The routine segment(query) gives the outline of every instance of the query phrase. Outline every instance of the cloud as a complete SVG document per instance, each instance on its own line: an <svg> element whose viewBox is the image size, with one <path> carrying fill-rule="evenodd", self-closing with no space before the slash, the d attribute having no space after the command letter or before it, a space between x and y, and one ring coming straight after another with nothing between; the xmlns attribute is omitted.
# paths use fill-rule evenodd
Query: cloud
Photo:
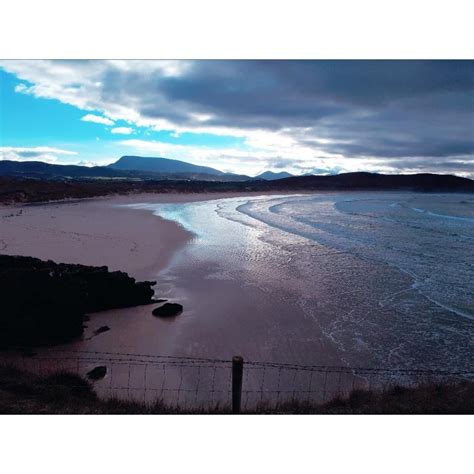
<svg viewBox="0 0 474 474"><path fill-rule="evenodd" d="M58 160L58 156L64 155L69 156L77 155L77 153L72 151L51 147L0 147L0 160L21 161L42 161L50 163L54 163Z"/></svg>
<svg viewBox="0 0 474 474"><path fill-rule="evenodd" d="M83 166L90 167L99 166L99 164L95 162L82 160L76 163L79 166Z"/></svg>
<svg viewBox="0 0 474 474"><path fill-rule="evenodd" d="M0 65L26 83L17 86L18 92L46 98L53 98L87 111L103 114L112 121L124 120L133 125L171 131L179 135L187 131L244 137L247 148L247 157L240 156L242 150L233 150L230 155L217 158L222 166L228 166L233 157L238 157L246 165L253 155L277 164L286 159L289 167L303 166L307 169L357 169L409 170L421 166L432 171L444 169L442 163L459 163L463 168L453 168L452 172L464 172L464 163L474 161L474 61L127 61L46 61L1 61ZM326 167L321 167L321 160L328 160Z"/></svg>
<svg viewBox="0 0 474 474"><path fill-rule="evenodd" d="M110 126L114 125L114 121L110 120L109 118L92 114L87 114L81 118L81 121L90 122L106 125Z"/></svg>
<svg viewBox="0 0 474 474"><path fill-rule="evenodd" d="M398 159L392 160L388 162L384 161L379 161L379 166L388 168L389 172L397 172L400 170L410 173L428 173L435 169L437 173L444 174L451 174L455 173L461 176L474 178L474 160L469 156L460 156L455 158L433 157L429 159L424 158Z"/></svg>
<svg viewBox="0 0 474 474"><path fill-rule="evenodd" d="M279 146L279 154L265 142L266 136L262 135L258 141L261 146L257 149L222 147L196 146L176 144L152 140L132 139L122 140L119 145L130 149L131 153L146 156L158 156L182 160L195 164L214 167L226 172L243 173L250 175L256 175L266 170L271 169L285 170L297 174L309 172L315 168L324 169L326 173L330 173L336 165L345 171L358 171L360 164L355 161L347 163L342 157L320 154L315 154L313 150L309 148L299 147L291 141L284 146L282 141Z"/></svg>
<svg viewBox="0 0 474 474"><path fill-rule="evenodd" d="M117 128L112 128L111 131L112 134L118 134L129 135L133 133L135 133L134 132L133 128L129 127L115 127Z"/></svg>
<svg viewBox="0 0 474 474"><path fill-rule="evenodd" d="M15 92L20 93L22 93L27 94L29 89L27 85L23 83L21 83L14 87Z"/></svg>

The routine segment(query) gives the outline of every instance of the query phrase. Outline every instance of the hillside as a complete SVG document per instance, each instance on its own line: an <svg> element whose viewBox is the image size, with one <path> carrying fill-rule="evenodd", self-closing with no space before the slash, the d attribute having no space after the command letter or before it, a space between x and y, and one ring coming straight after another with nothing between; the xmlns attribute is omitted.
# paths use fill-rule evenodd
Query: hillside
<svg viewBox="0 0 474 474"><path fill-rule="evenodd" d="M153 403L146 405L142 402L121 400L117 398L99 398L91 382L71 372L62 372L45 376L40 376L12 366L0 366L0 414L181 414L185 413L196 414L212 413L219 414L231 413L230 406L218 405L209 409L193 409L184 407L167 405L158 399ZM448 384L425 384L410 388L395 386L384 391L355 390L346 399L337 398L327 403L319 404L309 402L263 403L254 409L242 411L248 414L474 414L474 383L466 381Z"/></svg>
<svg viewBox="0 0 474 474"><path fill-rule="evenodd" d="M447 192L474 193L474 180L448 175L421 174L415 175L384 175L365 173L349 173L332 176L312 176L294 177L270 181L261 180L245 181L214 181L173 179L151 180L119 180L115 179L71 180L43 180L23 179L12 177L0 177L0 202L8 204L15 203L27 203L66 199L76 199L117 194L162 193L265 192L314 192L337 191L388 191Z"/></svg>
<svg viewBox="0 0 474 474"><path fill-rule="evenodd" d="M115 168L108 166L98 166L90 167L75 165L62 165L52 164L36 161L21 162L15 161L4 160L0 162L0 176L4 176L42 180L114 180L133 181L156 180L178 180L223 181L243 181L251 179L248 176L236 175L218 172L209 167L210 172L206 172L207 167L196 167L203 168L199 171L160 171L133 169L127 169ZM165 161L174 161L170 160L161 159ZM163 169L168 168L165 165ZM173 168L168 166L169 169Z"/></svg>
<svg viewBox="0 0 474 474"><path fill-rule="evenodd" d="M267 171L262 173L255 177L255 179L272 180L273 180L281 179L286 178L294 176L286 171L278 172Z"/></svg>
<svg viewBox="0 0 474 474"><path fill-rule="evenodd" d="M117 170L129 170L159 173L192 173L216 175L223 175L226 173L210 167L196 165L182 161L158 157L122 156L118 161L107 166L107 168Z"/></svg>
<svg viewBox="0 0 474 474"><path fill-rule="evenodd" d="M469 179L451 175L427 174L407 174L391 175L363 172L353 172L327 176L305 176L286 178L275 182L275 184L283 189L340 190L406 190L417 191L470 192L474 192L474 181Z"/></svg>
<svg viewBox="0 0 474 474"><path fill-rule="evenodd" d="M474 180L451 175L426 174L389 175L364 172L343 173L336 175L316 175L292 176L285 172L276 173L268 171L254 178L248 176L225 173L209 167L199 166L177 160L131 156L124 156L116 162L107 166L88 167L75 165L60 165L38 162L0 161L0 201L7 202L5 194L10 195L13 187L16 193L29 195L32 190L74 197L91 196L127 192L199 192L230 191L237 192L347 190L403 190L433 192L474 192ZM20 198L28 203L31 197ZM19 197L13 197L13 201L17 201Z"/></svg>
<svg viewBox="0 0 474 474"><path fill-rule="evenodd" d="M39 161L30 161L24 162L4 160L0 162L0 175L5 176L26 177L34 179L45 179L62 178L66 179L87 178L111 178L126 177L131 178L134 176L129 173L127 174L103 167L88 167L76 165L59 165L51 164Z"/></svg>

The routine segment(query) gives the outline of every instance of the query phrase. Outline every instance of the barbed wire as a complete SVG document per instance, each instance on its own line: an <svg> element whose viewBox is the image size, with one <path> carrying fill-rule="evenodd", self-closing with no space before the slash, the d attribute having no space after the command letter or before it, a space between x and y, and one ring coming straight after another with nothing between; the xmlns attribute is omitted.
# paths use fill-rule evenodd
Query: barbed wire
<svg viewBox="0 0 474 474"><path fill-rule="evenodd" d="M147 364L163 364L163 361L153 361L153 359L165 359L167 365L175 365L180 366L184 363L191 364L188 366L199 367L198 363L205 364L200 367L207 367L211 364L222 364L227 366L231 365L231 361L227 359L184 356L119 352L64 349L47 349L47 353L51 352L56 353L65 353L91 355L95 355L99 357L58 356L32 355L31 357L37 360L41 359L48 360L61 360L68 359L94 361L103 361L131 363L137 362ZM416 375L420 374L433 375L474 375L474 365L468 369L457 370L433 368L377 367L315 365L245 360L244 362L246 369L273 368L278 369L310 371L321 372L374 373L411 374ZM19 347L9 348L12 350L28 353L32 348ZM116 358L104 356L118 356Z"/></svg>
<svg viewBox="0 0 474 474"><path fill-rule="evenodd" d="M30 348L15 348L13 353L0 353L0 364L18 366L25 370L43 376L42 386L65 388L53 376L58 373L71 372L90 379L90 373L94 366L106 367L103 376L98 379L90 380L99 396L116 396L128 400L140 399L144 403L153 403L158 399L177 407L192 407L213 406L220 403L229 404L232 398L232 361L214 358L121 352L59 349L48 348L45 352L33 353ZM246 360L244 364L243 386L241 391L243 407L247 408L268 402L279 403L295 400L321 403L337 397L347 397L357 389L385 389L394 381L398 384L409 386L428 380L447 381L454 379L474 379L474 367L458 370L427 368L371 367L358 367L296 364ZM76 386L70 381L67 388L85 388L80 385Z"/></svg>

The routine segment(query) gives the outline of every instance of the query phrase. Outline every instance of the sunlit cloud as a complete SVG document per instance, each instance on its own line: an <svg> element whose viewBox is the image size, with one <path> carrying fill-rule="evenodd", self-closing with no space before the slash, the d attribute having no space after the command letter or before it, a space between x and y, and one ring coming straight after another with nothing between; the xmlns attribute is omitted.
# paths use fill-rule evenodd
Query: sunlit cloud
<svg viewBox="0 0 474 474"><path fill-rule="evenodd" d="M112 128L111 131L112 134L118 134L129 135L133 133L134 132L133 128L129 127L115 127L117 128Z"/></svg>
<svg viewBox="0 0 474 474"><path fill-rule="evenodd" d="M42 161L50 163L54 163L58 161L58 157L63 156L73 156L78 154L76 152L52 147L0 147L0 160L21 161Z"/></svg>
<svg viewBox="0 0 474 474"><path fill-rule="evenodd" d="M194 164L215 167L225 172L242 173L250 175L256 175L266 170L278 170L285 169L292 173L299 174L310 172L316 168L323 170L328 174L334 172L336 166L341 166L344 160L342 158L336 163L333 156L329 160L322 151L320 156L312 150L289 146L283 149L274 148L264 141L260 142L261 146L265 143L266 147L254 148L218 147L181 145L151 140L133 139L127 139L119 143L122 147L126 147L130 150L130 154L135 154L145 156L157 156L183 160ZM352 167L342 169L346 171L352 171L359 170L355 162Z"/></svg>
<svg viewBox="0 0 474 474"><path fill-rule="evenodd" d="M474 139L472 134L474 93L474 63L470 61L143 61L139 60L85 61L18 61L0 61L0 67L16 75L20 82L15 89L17 93L56 100L88 112L82 119L112 127L120 120L128 126L113 127L112 134L152 133L166 131L178 139L187 132L212 136L229 136L242 139L245 147L217 150L211 146L180 147L159 144L153 139L148 147L135 141L135 149L170 157L181 155L180 159L205 161L205 165L247 173L259 172L266 166L275 169L287 162L288 171L333 170L353 171L357 170L399 172L431 171L473 175L469 165L474 161Z"/></svg>
<svg viewBox="0 0 474 474"><path fill-rule="evenodd" d="M90 167L99 166L99 164L95 162L91 161L86 161L82 160L76 163L79 166L83 166Z"/></svg>
<svg viewBox="0 0 474 474"><path fill-rule="evenodd" d="M106 117L96 115L92 114L87 114L81 118L81 121L87 122L91 122L105 125L109 126L113 126L114 125L114 121Z"/></svg>

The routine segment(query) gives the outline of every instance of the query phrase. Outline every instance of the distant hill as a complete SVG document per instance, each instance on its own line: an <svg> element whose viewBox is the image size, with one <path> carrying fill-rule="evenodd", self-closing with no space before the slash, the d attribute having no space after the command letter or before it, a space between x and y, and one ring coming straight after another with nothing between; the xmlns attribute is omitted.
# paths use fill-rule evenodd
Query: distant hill
<svg viewBox="0 0 474 474"><path fill-rule="evenodd" d="M282 172L278 172L266 171L255 177L255 179L272 180L276 180L284 178L292 177L293 175L289 173L284 171Z"/></svg>
<svg viewBox="0 0 474 474"><path fill-rule="evenodd" d="M404 174L391 175L363 172L354 172L335 175L321 176L316 175L310 176L303 176L287 178L272 183L283 189L331 190L400 190L419 191L474 192L474 181L469 179L451 175L447 175L431 174L427 173L403 175Z"/></svg>
<svg viewBox="0 0 474 474"><path fill-rule="evenodd" d="M216 180L164 179L157 180L151 179L138 180L124 179L36 179L14 176L0 177L0 203L16 203L41 202L60 199L73 198L77 199L114 194L161 193L197 193L228 192L299 192L356 191L404 191L417 192L474 193L474 180L450 175L423 174L409 175L385 175L366 173L351 173L328 176L301 176L268 181L264 180L230 181Z"/></svg>
<svg viewBox="0 0 474 474"><path fill-rule="evenodd" d="M426 174L398 175L387 175L362 172L327 175L295 176L277 179L259 179L222 172L205 167L200 167L175 160L167 160L163 158L157 160L162 162L171 161L171 167L178 163L178 169L190 169L195 171L179 172L170 171L162 172L140 170L118 169L111 167L90 167L71 165L59 165L37 162L0 161L0 202L36 202L53 199L76 198L113 194L148 192L190 192L194 193L207 192L314 192L337 191L384 191L457 192L474 193L474 180L450 175ZM125 167L130 161L121 159L116 164L125 161ZM136 167L137 160L132 159L132 165ZM145 160L154 161L155 159L143 158L138 161ZM212 172L202 172L203 168Z"/></svg>
<svg viewBox="0 0 474 474"><path fill-rule="evenodd" d="M119 170L132 170L149 172L168 173L201 173L213 175L225 175L225 173L216 169L210 167L194 165L183 161L158 157L123 156L116 162L108 165L108 168Z"/></svg>
<svg viewBox="0 0 474 474"><path fill-rule="evenodd" d="M159 171L113 168L119 161L110 166L102 166L88 167L76 165L59 165L46 163L38 161L31 161L23 162L4 160L0 162L0 176L7 176L21 178L27 178L41 180L112 180L178 180L221 181L225 182L232 181L245 181L253 179L247 176L225 173L206 167L201 167L193 165L189 165L191 168L187 171ZM176 160L167 160L163 158L158 160L176 162Z"/></svg>
<svg viewBox="0 0 474 474"><path fill-rule="evenodd" d="M63 178L67 179L86 178L99 178L97 177L110 178L123 177L123 173L118 172L114 170L103 167L88 167L76 165L58 165L37 161L28 161L24 162L4 160L0 162L0 175L5 176L27 177L37 179L42 179Z"/></svg>

